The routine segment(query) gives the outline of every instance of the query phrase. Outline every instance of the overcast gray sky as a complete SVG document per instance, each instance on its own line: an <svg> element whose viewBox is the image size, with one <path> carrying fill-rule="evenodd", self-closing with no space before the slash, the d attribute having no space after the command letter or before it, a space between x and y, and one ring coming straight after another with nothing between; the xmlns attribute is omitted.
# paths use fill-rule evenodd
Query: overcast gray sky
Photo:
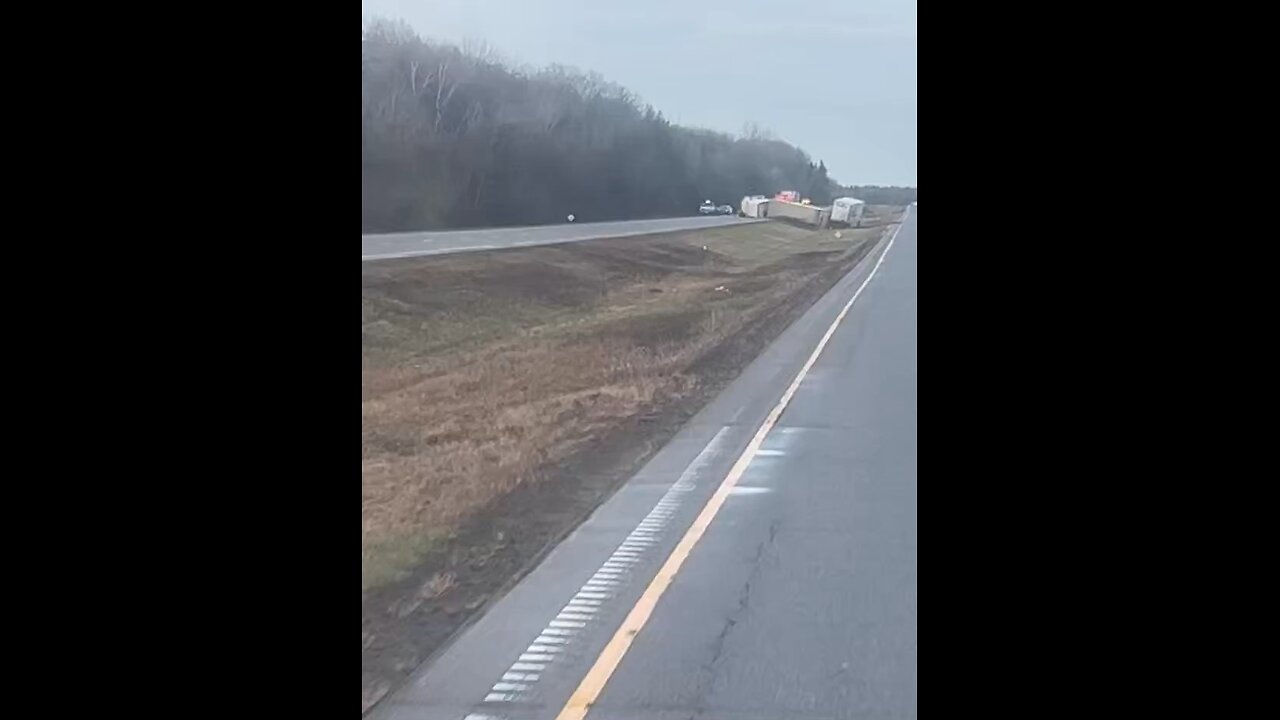
<svg viewBox="0 0 1280 720"><path fill-rule="evenodd" d="M825 161L831 175L845 184L916 185L916 0L807 0L803 2L735 0L362 0L362 15L404 19L425 37L460 43L466 39L484 41L513 63L539 66L556 62L595 72L635 92L674 122L736 133L752 121Z"/></svg>

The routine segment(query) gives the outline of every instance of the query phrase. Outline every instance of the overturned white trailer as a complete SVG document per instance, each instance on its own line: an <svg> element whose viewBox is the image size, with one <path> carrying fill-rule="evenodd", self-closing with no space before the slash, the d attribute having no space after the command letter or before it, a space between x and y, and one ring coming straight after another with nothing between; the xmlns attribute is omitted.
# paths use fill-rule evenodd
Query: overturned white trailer
<svg viewBox="0 0 1280 720"><path fill-rule="evenodd" d="M786 218L806 224L820 229L827 227L828 222L831 218L831 208L780 200L775 198L769 205L769 218Z"/></svg>
<svg viewBox="0 0 1280 720"><path fill-rule="evenodd" d="M860 227L865 209L866 203L862 200L850 197L844 197L833 200L831 216L831 221L843 223L852 227Z"/></svg>
<svg viewBox="0 0 1280 720"><path fill-rule="evenodd" d="M769 200L762 195L756 195L754 196L744 196L740 205L740 213L743 217L756 218L764 218L768 217L768 212Z"/></svg>

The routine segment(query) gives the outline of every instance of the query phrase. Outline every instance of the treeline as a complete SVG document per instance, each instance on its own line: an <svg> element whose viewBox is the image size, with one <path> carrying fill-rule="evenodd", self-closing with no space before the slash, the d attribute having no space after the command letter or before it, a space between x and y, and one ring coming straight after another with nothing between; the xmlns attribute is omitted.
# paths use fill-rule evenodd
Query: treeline
<svg viewBox="0 0 1280 720"><path fill-rule="evenodd" d="M556 66L538 70L512 69L487 50L425 42L403 23L380 21L362 26L362 232L562 222L569 213L584 221L691 214L704 199L736 206L741 196L795 189L819 204L829 202L837 188L822 162L815 163L800 149L753 130L740 137L674 125L630 92L599 77Z"/></svg>
<svg viewBox="0 0 1280 720"><path fill-rule="evenodd" d="M862 199L871 204L890 205L906 205L916 201L916 195L917 189L913 187L881 186L843 186L838 188L837 195L854 197Z"/></svg>

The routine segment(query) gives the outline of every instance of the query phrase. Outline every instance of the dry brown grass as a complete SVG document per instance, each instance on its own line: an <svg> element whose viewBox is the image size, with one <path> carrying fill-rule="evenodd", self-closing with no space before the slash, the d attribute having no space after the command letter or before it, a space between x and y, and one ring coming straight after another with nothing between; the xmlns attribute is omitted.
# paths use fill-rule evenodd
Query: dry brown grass
<svg viewBox="0 0 1280 720"><path fill-rule="evenodd" d="M602 427L629 416L664 392L678 391L684 381L671 371L679 365L679 352L661 348L655 351L618 342L539 342L459 353L410 369L365 372L371 386L392 389L367 398L362 404L362 586L388 579L408 557L380 562L376 555L424 533L429 536L446 534L470 512L533 478L538 467L573 451Z"/></svg>
<svg viewBox="0 0 1280 720"><path fill-rule="evenodd" d="M696 361L755 320L838 255L874 236L876 228L843 233L844 239L771 223L652 238L618 240L370 265L362 276L362 592L395 580L475 512L523 484L538 482L539 470L566 459L624 420L677 400L697 387Z"/></svg>

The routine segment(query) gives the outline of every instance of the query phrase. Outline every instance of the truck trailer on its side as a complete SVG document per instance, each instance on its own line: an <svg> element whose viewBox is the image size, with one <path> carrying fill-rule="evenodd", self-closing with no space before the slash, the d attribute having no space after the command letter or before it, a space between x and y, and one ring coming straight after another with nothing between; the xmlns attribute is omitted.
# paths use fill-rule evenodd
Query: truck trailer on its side
<svg viewBox="0 0 1280 720"><path fill-rule="evenodd" d="M755 195L753 196L744 196L740 204L740 213L743 217L756 218L768 218L769 199L762 195Z"/></svg>
<svg viewBox="0 0 1280 720"><path fill-rule="evenodd" d="M845 224L851 227L860 227L861 225L866 203L862 200L850 197L841 197L833 201L831 216L831 221Z"/></svg>
<svg viewBox="0 0 1280 720"><path fill-rule="evenodd" d="M775 199L769 203L769 218L787 218L821 229L826 228L831 218L832 208L784 201Z"/></svg>

